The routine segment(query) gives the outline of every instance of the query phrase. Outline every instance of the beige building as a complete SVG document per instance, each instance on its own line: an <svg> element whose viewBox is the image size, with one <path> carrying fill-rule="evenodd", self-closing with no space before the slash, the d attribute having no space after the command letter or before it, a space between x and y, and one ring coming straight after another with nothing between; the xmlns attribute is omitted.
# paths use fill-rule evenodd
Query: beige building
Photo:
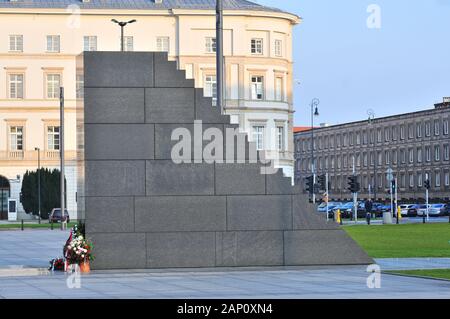
<svg viewBox="0 0 450 319"><path fill-rule="evenodd" d="M170 1L166 0L65 0L59 1L41 0L0 0L0 199L5 211L7 198L19 199L22 177L26 170L37 169L37 152L34 148L40 148L42 167L59 168L59 86L65 87L65 137L68 210L74 215L76 208L76 142L75 107L77 99L82 98L83 77L77 73L75 57L85 50L113 51L120 49L120 28L111 19L122 21L138 20L125 28L125 49L137 51L168 51L170 59L177 61L179 68L186 70L186 78L194 78L197 87L203 87L207 96L215 96L215 0ZM224 0L224 45L226 84L226 113L230 115L233 123L239 123L242 130L248 132L259 148L267 151L288 176L293 176L293 153L292 128L293 122L292 85L293 79L292 28L301 21L298 16L242 0Z"/></svg>

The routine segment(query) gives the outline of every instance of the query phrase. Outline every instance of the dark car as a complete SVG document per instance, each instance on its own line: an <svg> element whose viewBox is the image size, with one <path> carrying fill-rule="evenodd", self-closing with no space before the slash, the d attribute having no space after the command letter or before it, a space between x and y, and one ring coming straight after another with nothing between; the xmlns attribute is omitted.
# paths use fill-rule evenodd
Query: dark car
<svg viewBox="0 0 450 319"><path fill-rule="evenodd" d="M61 210L60 208L54 208L50 214L49 217L49 223L55 223L60 222L62 221ZM69 214L67 210L65 210L65 212L64 216L68 224L70 221L70 219Z"/></svg>
<svg viewBox="0 0 450 319"><path fill-rule="evenodd" d="M417 204L410 207L407 212L407 216L410 217L417 217L419 209L423 209L425 207L426 209L426 205L421 204Z"/></svg>

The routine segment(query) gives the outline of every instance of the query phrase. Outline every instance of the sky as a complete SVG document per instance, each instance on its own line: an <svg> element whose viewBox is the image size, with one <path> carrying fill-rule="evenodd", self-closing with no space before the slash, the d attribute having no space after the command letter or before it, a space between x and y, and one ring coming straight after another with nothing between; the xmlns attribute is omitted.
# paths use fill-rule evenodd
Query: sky
<svg viewBox="0 0 450 319"><path fill-rule="evenodd" d="M445 96L450 96L450 0L282 0L258 0L253 2L281 9L302 16L303 22L294 28L294 78L300 82L294 89L295 125L310 125L310 103L313 98L320 99L318 123L339 124L368 118L367 111L372 108L376 117L393 115L431 108ZM369 6L374 4L379 12L368 11Z"/></svg>

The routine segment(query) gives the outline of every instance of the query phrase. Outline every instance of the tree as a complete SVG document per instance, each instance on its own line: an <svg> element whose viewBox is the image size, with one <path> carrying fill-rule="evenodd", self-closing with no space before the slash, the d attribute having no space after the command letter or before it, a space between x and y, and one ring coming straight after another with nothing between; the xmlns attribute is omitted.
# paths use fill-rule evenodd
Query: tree
<svg viewBox="0 0 450 319"><path fill-rule="evenodd" d="M41 192L41 218L48 219L50 213L53 208L60 207L60 174L59 170L55 169L51 171L46 168L40 168ZM39 215L38 181L38 170L30 172L28 170L24 175L22 184L21 197L22 206L27 214ZM64 202L67 203L67 195ZM68 183L65 179L65 185Z"/></svg>

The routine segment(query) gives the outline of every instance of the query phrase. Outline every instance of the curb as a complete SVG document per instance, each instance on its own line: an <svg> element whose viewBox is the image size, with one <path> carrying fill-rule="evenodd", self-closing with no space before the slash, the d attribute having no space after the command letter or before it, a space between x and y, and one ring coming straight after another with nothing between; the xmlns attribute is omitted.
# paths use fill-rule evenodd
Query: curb
<svg viewBox="0 0 450 319"><path fill-rule="evenodd" d="M3 277L15 277L34 276L46 276L50 274L50 271L46 268L28 268L12 267L10 268L0 268L0 278Z"/></svg>

